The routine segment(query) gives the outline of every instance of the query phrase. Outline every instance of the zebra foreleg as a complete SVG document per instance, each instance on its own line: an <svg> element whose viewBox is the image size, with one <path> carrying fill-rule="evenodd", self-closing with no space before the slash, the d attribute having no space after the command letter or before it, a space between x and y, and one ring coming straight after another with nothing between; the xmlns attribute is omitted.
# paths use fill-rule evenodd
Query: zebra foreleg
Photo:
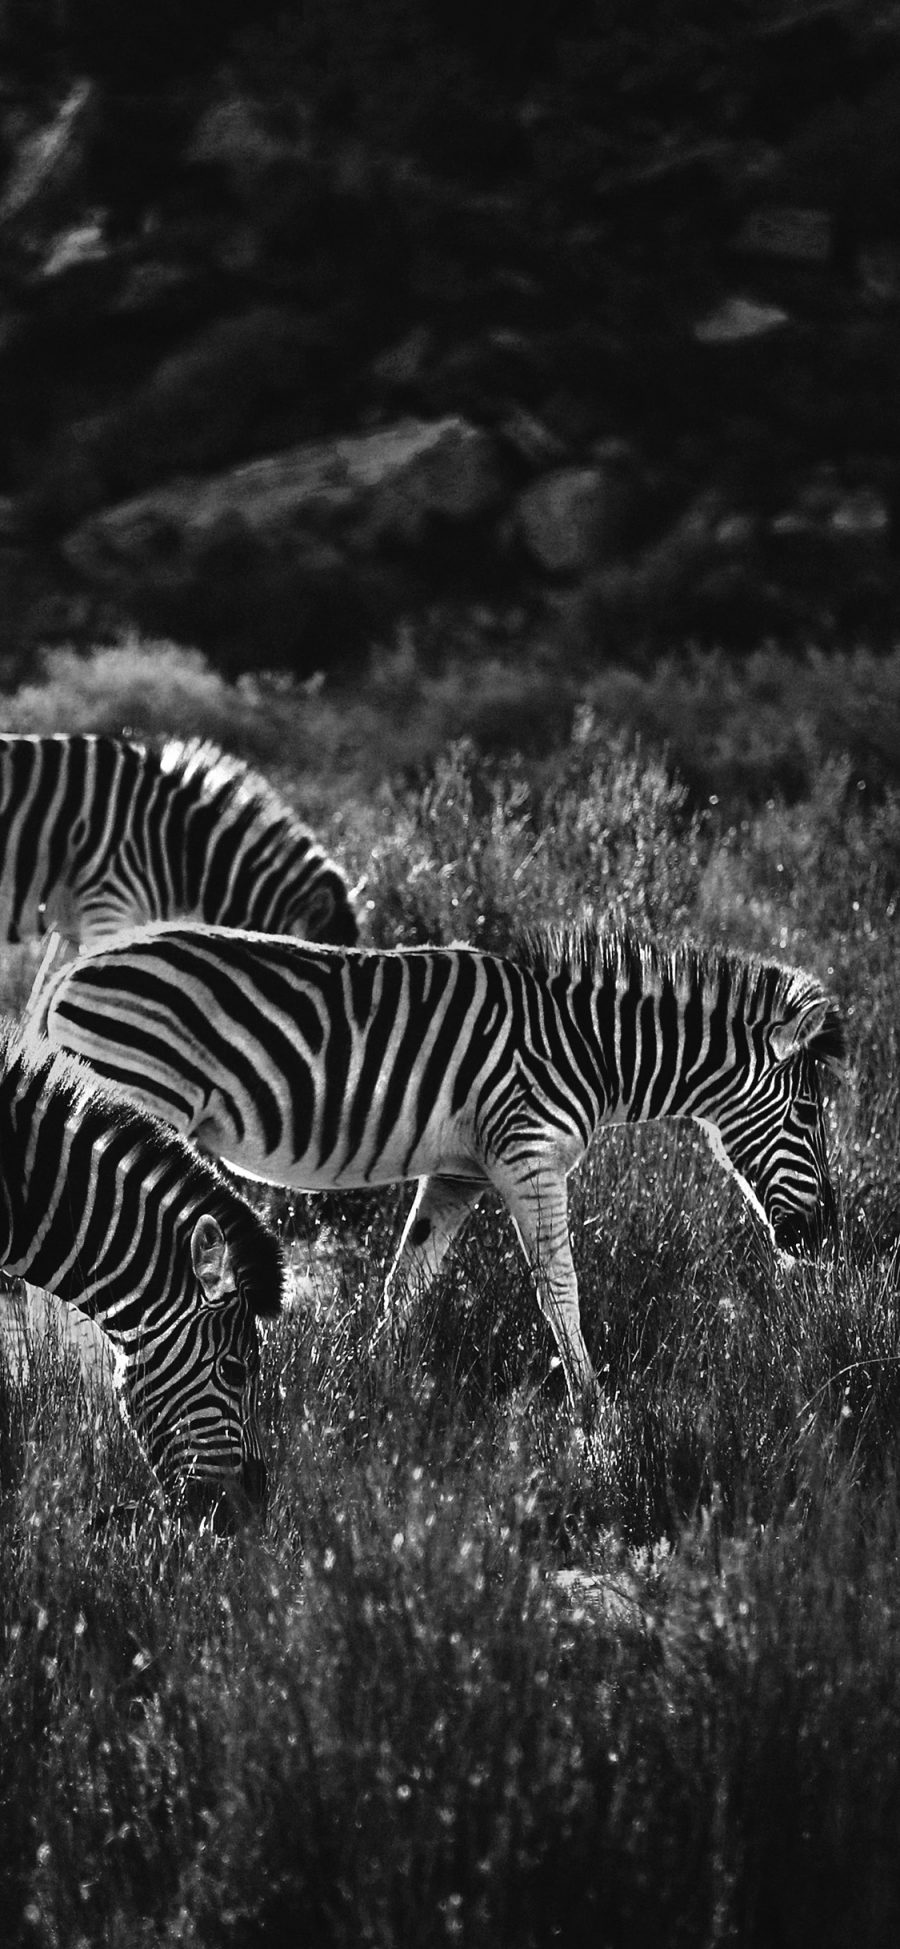
<svg viewBox="0 0 900 1949"><path fill-rule="evenodd" d="M405 1324L411 1318L417 1299L435 1279L456 1233L487 1187L484 1181L433 1175L421 1180L401 1237L398 1249L386 1282L384 1296L386 1313L392 1324Z"/></svg>
<svg viewBox="0 0 900 1949"><path fill-rule="evenodd" d="M505 1173L492 1176L511 1214L524 1251L533 1270L540 1308L554 1335L574 1412L588 1429L596 1419L600 1388L581 1330L577 1280L570 1246L565 1179L546 1174L522 1182Z"/></svg>

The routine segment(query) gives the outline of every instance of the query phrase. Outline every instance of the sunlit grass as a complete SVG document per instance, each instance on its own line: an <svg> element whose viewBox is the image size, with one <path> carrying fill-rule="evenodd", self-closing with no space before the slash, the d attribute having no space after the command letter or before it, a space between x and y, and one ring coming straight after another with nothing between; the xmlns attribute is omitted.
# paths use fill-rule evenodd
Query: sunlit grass
<svg viewBox="0 0 900 1949"><path fill-rule="evenodd" d="M274 1489L266 1528L232 1540L178 1528L153 1502L145 1466L112 1402L89 1399L69 1358L47 1347L21 1382L0 1382L0 1912L9 1949L259 1949L259 1944L514 1949L859 1943L879 1949L900 1939L896 1822L900 1775L900 1341L898 1319L895 817L867 814L839 783L792 808L776 804L731 823L694 820L660 761L636 759L584 721L558 772L528 785L514 765L485 778L465 748L446 754L426 787L398 786L360 810L353 843L368 862L371 930L380 937L474 936L506 946L523 923L633 907L640 922L802 960L839 992L850 1014L851 1064L828 1109L843 1223L837 1249L814 1266L785 1266L696 1132L679 1128L609 1132L571 1181L569 1213L586 1340L604 1377L606 1405L590 1438L573 1431L557 1356L508 1216L487 1196L461 1233L445 1272L397 1343L385 1330L380 1298L411 1190L304 1199L258 1193L288 1248L294 1304L265 1334L261 1401ZM34 970L31 950L9 949L0 968L4 1006L20 1011Z"/></svg>
<svg viewBox="0 0 900 1949"><path fill-rule="evenodd" d="M236 1541L175 1531L145 1506L127 1528L99 1529L73 1416L46 1436L4 1512L3 1851L8 1940L194 1942L314 1941L577 1943L732 1940L843 1941L854 1888L864 1886L865 1942L888 1942L900 1914L889 1842L900 1766L899 1501L886 1474L863 1490L812 1412L795 1430L792 1466L754 1509L730 1514L713 1487L667 1545L629 1549L590 1506L591 1489L610 1492L601 1458L575 1453L558 1424L513 1397L470 1420L402 1361L381 1389L377 1416L335 1410L359 1351L348 1349L331 1384L287 1397L275 1438L279 1474L267 1532ZM267 1352L267 1383L302 1357L283 1322ZM625 1495L639 1432L626 1412L613 1484Z"/></svg>

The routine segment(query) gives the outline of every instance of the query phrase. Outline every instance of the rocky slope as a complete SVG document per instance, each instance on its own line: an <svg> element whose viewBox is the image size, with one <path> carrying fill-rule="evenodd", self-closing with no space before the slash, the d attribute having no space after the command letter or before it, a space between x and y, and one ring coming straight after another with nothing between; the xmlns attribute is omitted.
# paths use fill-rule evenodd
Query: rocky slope
<svg viewBox="0 0 900 1949"><path fill-rule="evenodd" d="M175 87L163 61L156 85L137 91L125 41L116 72L58 61L51 85L8 81L0 126L0 583L4 670L13 676L43 643L102 641L130 621L204 647L223 667L347 668L410 618L441 636L473 613L511 641L538 632L571 658L646 657L689 638L743 647L769 634L796 641L891 640L900 611L900 32L892 10L834 5L737 11L724 38L709 8L657 6L643 35L618 8L566 10L491 93L486 54L451 39L417 50L405 0L393 12L401 54L348 46L339 90L337 40L317 52L266 17L249 39L216 41ZM380 13L358 0L347 20L371 31Z"/></svg>

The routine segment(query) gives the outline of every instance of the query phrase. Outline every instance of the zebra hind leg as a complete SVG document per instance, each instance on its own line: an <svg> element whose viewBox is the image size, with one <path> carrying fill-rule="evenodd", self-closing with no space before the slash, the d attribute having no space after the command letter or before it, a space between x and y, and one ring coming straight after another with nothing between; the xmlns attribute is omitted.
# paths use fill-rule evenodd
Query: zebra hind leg
<svg viewBox="0 0 900 1949"><path fill-rule="evenodd" d="M395 1258L385 1285L384 1300L387 1321L394 1327L408 1323L414 1312L416 1300L426 1291L436 1277L456 1233L487 1187L484 1181L458 1178L436 1174L421 1180L403 1231Z"/></svg>
<svg viewBox="0 0 900 1949"><path fill-rule="evenodd" d="M534 1273L539 1304L556 1340L573 1411L587 1431L595 1424L599 1401L599 1384L581 1331L578 1289L568 1232L566 1180L549 1172L531 1175L523 1182L506 1173L493 1177L514 1221L523 1248Z"/></svg>

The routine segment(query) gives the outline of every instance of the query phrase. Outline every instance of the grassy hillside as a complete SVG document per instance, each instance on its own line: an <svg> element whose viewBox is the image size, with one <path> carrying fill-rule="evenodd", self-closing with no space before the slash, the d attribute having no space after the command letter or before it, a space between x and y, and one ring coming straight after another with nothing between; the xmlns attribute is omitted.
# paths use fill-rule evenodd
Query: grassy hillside
<svg viewBox="0 0 900 1949"><path fill-rule="evenodd" d="M236 1541L175 1533L149 1504L141 1464L109 1409L90 1403L52 1352L23 1386L6 1386L0 1417L0 1897L9 1948L258 1949L258 1944L539 1949L546 1945L888 1945L900 1931L896 1822L900 1776L900 1368L894 1271L900 1228L897 1096L899 799L894 788L808 739L788 790L687 791L664 760L588 712L528 762L420 743L422 712L383 721L384 751L409 734L405 776L374 790L360 753L342 770L334 743L290 768L298 698L268 716L268 759L365 886L371 939L464 938L505 947L521 925L595 911L792 960L817 973L848 1011L852 1060L828 1110L843 1222L839 1248L819 1266L780 1270L756 1221L689 1129L610 1134L572 1183L571 1222L586 1338L596 1348L604 1302L610 1412L593 1447L571 1437L559 1371L508 1221L491 1207L477 1213L398 1362L377 1338L380 1291L409 1193L270 1202L300 1272L328 1246L334 1275L268 1333L263 1387L276 1493L267 1532ZM21 1005L28 955L7 953L2 999ZM42 729L40 693L10 703L7 719ZM79 721L73 692L43 699L49 722ZM139 1497L142 1513L105 1526L98 1512Z"/></svg>

